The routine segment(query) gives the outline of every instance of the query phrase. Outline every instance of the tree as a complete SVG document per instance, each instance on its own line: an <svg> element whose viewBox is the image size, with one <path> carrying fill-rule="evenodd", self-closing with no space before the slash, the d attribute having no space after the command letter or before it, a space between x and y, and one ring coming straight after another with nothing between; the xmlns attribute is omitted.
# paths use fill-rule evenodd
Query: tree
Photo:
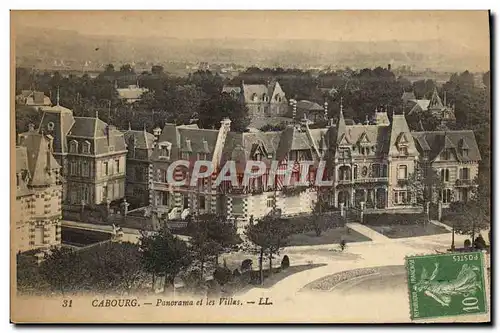
<svg viewBox="0 0 500 333"><path fill-rule="evenodd" d="M286 221L273 214L268 214L257 222L257 223L247 226L245 233L248 238L257 249L256 251L259 255L259 263L260 283L262 284L264 279L263 272L263 258L266 253L269 257L269 273L272 274L272 259L274 254L279 253L279 250L286 245L289 234Z"/></svg>
<svg viewBox="0 0 500 333"><path fill-rule="evenodd" d="M217 266L218 262L218 259L220 255L234 247L239 241L236 229L233 224L228 221L225 216L213 214L204 214L197 217L190 227L191 243L192 250L193 250L200 263L202 275L205 261L213 258Z"/></svg>
<svg viewBox="0 0 500 333"><path fill-rule="evenodd" d="M164 289L166 294L169 286L174 287L174 280L181 270L189 266L192 260L187 247L186 243L177 237L171 234L166 226L162 226L158 232L152 235L143 234L140 240L140 248L142 255L142 262L147 272L151 273L155 276L165 276Z"/></svg>
<svg viewBox="0 0 500 333"><path fill-rule="evenodd" d="M482 75L482 81L485 86L487 90L491 90L490 89L491 76L490 71L488 71Z"/></svg>
<svg viewBox="0 0 500 333"><path fill-rule="evenodd" d="M318 200L317 201L313 203L312 212L310 219L311 224L314 230L317 237L321 236L322 231L325 229L326 223L326 218L325 214L327 203L326 203L318 198Z"/></svg>
<svg viewBox="0 0 500 333"><path fill-rule="evenodd" d="M481 204L480 204L475 200L470 200L466 202L454 202L450 203L449 210L445 217L445 220L452 224L452 233L457 233L465 235L471 235L471 239L473 240L477 231L488 229L490 225L490 219L488 215L484 210ZM454 246L453 241L452 243L452 249Z"/></svg>
<svg viewBox="0 0 500 333"><path fill-rule="evenodd" d="M202 102L200 107L199 120L201 127L206 128L219 128L222 119L227 118L231 119L231 131L244 132L250 123L250 120L248 116L248 108L225 92L212 97Z"/></svg>
<svg viewBox="0 0 500 333"><path fill-rule="evenodd" d="M63 294L71 290L77 289L80 284L78 280L81 278L81 271L78 269L81 263L80 258L73 250L63 247L53 249L46 259L40 264L40 272L41 274L53 290L57 290Z"/></svg>
<svg viewBox="0 0 500 333"><path fill-rule="evenodd" d="M415 197L416 204L422 206L428 202L435 202L439 198L439 194L444 188L444 184L440 176L428 163L419 163L415 171L409 175L405 185Z"/></svg>

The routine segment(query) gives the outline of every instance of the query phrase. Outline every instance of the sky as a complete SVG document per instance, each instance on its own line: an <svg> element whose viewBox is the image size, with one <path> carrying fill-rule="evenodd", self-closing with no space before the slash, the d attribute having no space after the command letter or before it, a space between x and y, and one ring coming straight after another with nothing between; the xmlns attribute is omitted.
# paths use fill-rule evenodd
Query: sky
<svg viewBox="0 0 500 333"><path fill-rule="evenodd" d="M13 26L26 26L75 30L83 34L175 37L183 39L206 38L245 38L268 39L309 39L347 41L369 41L392 40L410 41L434 39L452 39L456 43L481 53L489 53L489 24L487 11L127 11L27 11L13 13L11 17Z"/></svg>

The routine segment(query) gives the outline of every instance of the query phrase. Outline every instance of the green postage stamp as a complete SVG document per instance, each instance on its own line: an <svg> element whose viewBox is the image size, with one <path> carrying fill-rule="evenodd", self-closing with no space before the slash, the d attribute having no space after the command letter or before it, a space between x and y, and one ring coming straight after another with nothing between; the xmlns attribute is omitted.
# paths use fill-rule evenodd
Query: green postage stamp
<svg viewBox="0 0 500 333"><path fill-rule="evenodd" d="M407 257L406 262L408 281L411 318L413 320L429 318L476 314L486 313L488 308L485 287L484 257L482 252L470 252L466 253L455 253Z"/></svg>

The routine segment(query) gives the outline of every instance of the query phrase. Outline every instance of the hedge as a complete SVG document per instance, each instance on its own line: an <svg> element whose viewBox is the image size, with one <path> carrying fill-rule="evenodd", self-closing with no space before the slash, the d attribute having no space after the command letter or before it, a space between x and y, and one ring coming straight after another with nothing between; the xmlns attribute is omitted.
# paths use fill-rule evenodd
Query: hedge
<svg viewBox="0 0 500 333"><path fill-rule="evenodd" d="M409 214L385 213L380 214L368 214L364 215L363 219L363 223L369 225L375 226L392 225L401 225L422 224L427 223L428 219L426 213Z"/></svg>

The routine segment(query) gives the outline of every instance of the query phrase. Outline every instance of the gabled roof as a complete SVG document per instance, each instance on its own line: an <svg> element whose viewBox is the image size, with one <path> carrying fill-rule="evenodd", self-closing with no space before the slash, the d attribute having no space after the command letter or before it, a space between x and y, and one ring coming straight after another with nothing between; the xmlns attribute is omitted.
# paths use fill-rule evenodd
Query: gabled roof
<svg viewBox="0 0 500 333"><path fill-rule="evenodd" d="M254 95L256 96L258 101L262 101L263 96L266 95L269 99L271 98L271 94L269 92L268 86L267 86L263 84L243 84L243 90L244 98L245 102L253 102L253 99Z"/></svg>
<svg viewBox="0 0 500 333"><path fill-rule="evenodd" d="M428 147L427 151L429 152L429 159L433 160L440 154L442 150L446 148L454 150L459 161L480 161L481 158L475 137L474 132L469 130L465 130L461 131L449 131L419 132L411 132L417 143L417 147L420 151L424 151ZM467 149L468 151L466 155L461 153L460 149ZM464 144L467 148L462 148Z"/></svg>
<svg viewBox="0 0 500 333"><path fill-rule="evenodd" d="M409 155L414 155L418 154L417 147L416 149L414 141L409 139L410 134L410 130L407 123L404 115L393 115L392 123L390 127L390 131L389 149L388 151L389 155L399 155L398 146L398 140L402 134L409 135L406 137L408 141L407 149Z"/></svg>
<svg viewBox="0 0 500 333"><path fill-rule="evenodd" d="M410 101L415 103L415 104L410 110L408 113L408 115L415 113L413 112L419 113L424 111L428 109L430 101L431 100L421 99L415 99Z"/></svg>
<svg viewBox="0 0 500 333"><path fill-rule="evenodd" d="M411 99L416 99L414 92L403 92L402 99L404 101L413 100Z"/></svg>
<svg viewBox="0 0 500 333"><path fill-rule="evenodd" d="M441 100L437 91L437 88L434 88L434 90L431 99L430 98L429 108L440 109L442 109L444 106Z"/></svg>

